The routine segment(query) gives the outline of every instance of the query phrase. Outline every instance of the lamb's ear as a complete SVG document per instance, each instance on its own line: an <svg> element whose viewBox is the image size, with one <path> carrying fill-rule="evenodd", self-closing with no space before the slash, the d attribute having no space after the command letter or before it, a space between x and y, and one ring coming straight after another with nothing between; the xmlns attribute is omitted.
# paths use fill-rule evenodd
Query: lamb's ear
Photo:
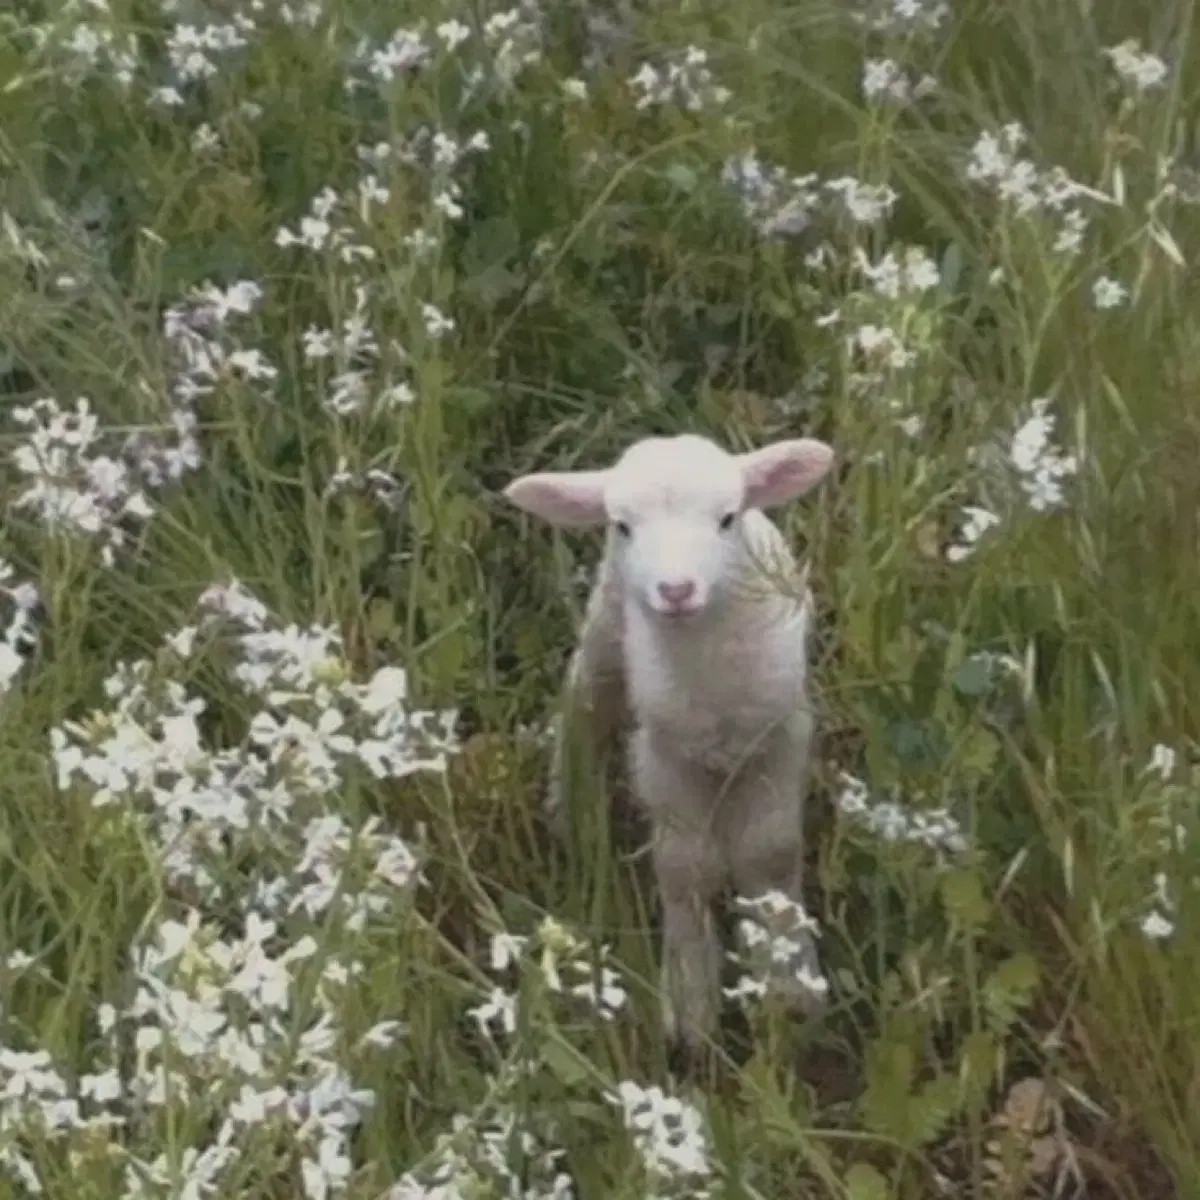
<svg viewBox="0 0 1200 1200"><path fill-rule="evenodd" d="M819 440L803 438L780 441L738 456L743 475L746 507L767 508L781 504L807 491L824 477L833 463L834 453L831 447Z"/></svg>
<svg viewBox="0 0 1200 1200"><path fill-rule="evenodd" d="M605 523L604 489L608 478L606 471L536 473L520 477L508 485L503 494L508 500L519 508L557 526L587 526Z"/></svg>

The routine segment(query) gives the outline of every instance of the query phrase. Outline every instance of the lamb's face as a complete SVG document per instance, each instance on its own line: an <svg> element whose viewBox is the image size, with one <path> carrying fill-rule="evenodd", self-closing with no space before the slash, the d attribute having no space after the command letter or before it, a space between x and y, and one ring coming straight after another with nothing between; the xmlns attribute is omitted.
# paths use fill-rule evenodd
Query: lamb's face
<svg viewBox="0 0 1200 1200"><path fill-rule="evenodd" d="M670 438L647 438L631 446L610 469L535 473L517 478L504 491L513 504L555 525L583 527L609 523L609 561L630 598L649 613L667 620L682 620L718 606L743 579L747 556L741 523L743 510L775 507L807 491L828 472L834 452L822 442L807 438L778 441L755 451L733 456L708 439L691 434Z"/></svg>
<svg viewBox="0 0 1200 1200"><path fill-rule="evenodd" d="M668 620L686 619L720 604L741 571L743 550L739 524L746 493L739 460L705 439L686 435L674 438L650 438L631 447L611 471L603 492L613 563L629 597L650 614Z"/></svg>

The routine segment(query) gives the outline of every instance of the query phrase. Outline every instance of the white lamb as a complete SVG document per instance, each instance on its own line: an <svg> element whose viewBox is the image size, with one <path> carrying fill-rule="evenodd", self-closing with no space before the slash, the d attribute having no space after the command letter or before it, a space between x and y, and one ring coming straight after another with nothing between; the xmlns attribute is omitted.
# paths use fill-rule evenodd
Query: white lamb
<svg viewBox="0 0 1200 1200"><path fill-rule="evenodd" d="M579 727L598 747L630 720L629 766L635 796L651 820L653 859L663 910L663 999L666 1030L693 1049L715 1033L720 1007L721 948L712 904L726 882L747 898L777 889L797 902L801 899L802 819L814 725L807 682L812 595L780 531L762 511L806 492L828 473L834 458L831 447L812 439L783 440L747 454L730 454L705 437L684 435L636 442L610 469L530 474L511 482L504 494L514 505L557 526L608 525L606 545L569 675L547 802L561 813L567 731ZM794 1005L811 1014L823 1007L819 996L800 987L790 993ZM809 971L819 971L815 945L808 937L802 956Z"/></svg>

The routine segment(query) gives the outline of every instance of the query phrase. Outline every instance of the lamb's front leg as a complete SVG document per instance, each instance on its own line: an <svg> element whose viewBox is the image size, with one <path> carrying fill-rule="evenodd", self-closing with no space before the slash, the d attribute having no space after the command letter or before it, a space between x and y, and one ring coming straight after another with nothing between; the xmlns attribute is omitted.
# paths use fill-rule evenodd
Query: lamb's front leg
<svg viewBox="0 0 1200 1200"><path fill-rule="evenodd" d="M809 782L809 760L812 731L811 720L802 717L780 735L765 753L751 760L727 784L720 802L719 826L724 834L734 887L741 898L754 899L775 891L803 908L803 809ZM793 1008L810 1017L819 1016L827 1008L827 996L816 940L811 930L794 927L786 930L786 936L800 947L791 962L782 965L771 983Z"/></svg>
<svg viewBox="0 0 1200 1200"><path fill-rule="evenodd" d="M717 1031L720 1012L722 951L712 905L724 879L721 853L710 826L713 785L702 773L666 751L644 730L637 731L631 742L633 777L639 800L648 812L653 826L652 855L662 908L663 928L661 986L664 1028L669 1039L679 1039L689 1051L699 1050Z"/></svg>

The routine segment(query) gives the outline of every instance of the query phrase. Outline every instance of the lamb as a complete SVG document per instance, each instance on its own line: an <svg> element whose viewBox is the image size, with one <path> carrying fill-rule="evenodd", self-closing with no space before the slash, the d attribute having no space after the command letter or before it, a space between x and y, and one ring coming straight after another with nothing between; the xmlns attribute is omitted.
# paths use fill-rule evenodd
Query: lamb
<svg viewBox="0 0 1200 1200"><path fill-rule="evenodd" d="M650 820L652 856L663 916L662 975L663 1018L668 1036L694 1051L715 1034L719 1015L722 953L712 906L726 883L748 898L775 891L801 901L803 811L815 725L807 682L812 593L781 533L762 509L779 505L813 488L829 471L835 454L824 442L806 438L779 441L752 452L733 455L703 436L650 437L633 444L609 469L529 474L512 481L503 493L515 506L556 526L607 525L606 545L568 672L547 802L561 818L567 731L576 727L598 747L629 725L628 759L635 798ZM820 995L798 986L788 995L795 1008L812 1016L824 1007ZM820 972L815 945L807 933L801 956L808 971Z"/></svg>

